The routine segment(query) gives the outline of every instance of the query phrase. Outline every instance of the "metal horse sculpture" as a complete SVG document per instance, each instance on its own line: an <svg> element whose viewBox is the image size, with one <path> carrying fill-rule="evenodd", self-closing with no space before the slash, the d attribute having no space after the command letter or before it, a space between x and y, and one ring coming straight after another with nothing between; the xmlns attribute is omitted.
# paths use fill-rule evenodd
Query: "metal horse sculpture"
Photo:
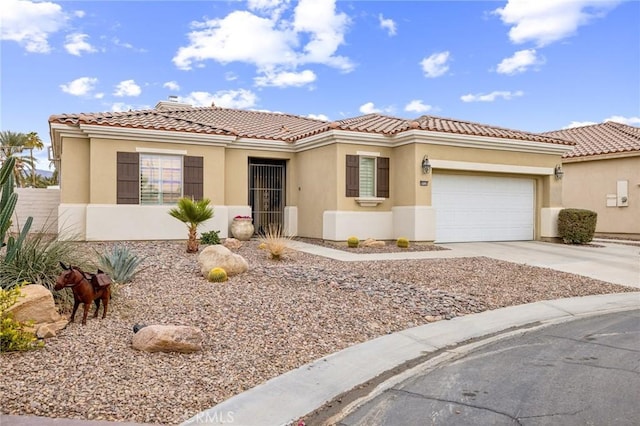
<svg viewBox="0 0 640 426"><path fill-rule="evenodd" d="M110 289L111 279L99 269L97 274L88 274L84 272L79 268L74 266L67 266L60 262L63 272L58 276L54 290L61 290L66 287L72 288L74 296L74 305L70 320L73 323L75 315L80 303L84 303L84 308L82 324L86 326L86 321L89 309L92 302L96 303L96 310L93 318L97 318L101 300L104 304L102 319L106 318L110 294Z"/></svg>

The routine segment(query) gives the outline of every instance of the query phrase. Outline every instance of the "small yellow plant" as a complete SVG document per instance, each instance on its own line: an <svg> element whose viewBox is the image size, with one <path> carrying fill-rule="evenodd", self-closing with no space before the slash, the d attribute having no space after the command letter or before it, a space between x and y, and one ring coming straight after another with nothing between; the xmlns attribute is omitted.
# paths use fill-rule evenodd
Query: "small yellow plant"
<svg viewBox="0 0 640 426"><path fill-rule="evenodd" d="M224 282L228 280L228 276L226 272L223 268L218 267L211 269L211 270L208 275L208 280L211 282Z"/></svg>
<svg viewBox="0 0 640 426"><path fill-rule="evenodd" d="M409 241L407 238L401 237L399 238L398 238L396 243L398 248L408 248L409 246Z"/></svg>
<svg viewBox="0 0 640 426"><path fill-rule="evenodd" d="M353 236L347 239L347 246L350 248L357 248L359 245L359 240L357 237Z"/></svg>
<svg viewBox="0 0 640 426"><path fill-rule="evenodd" d="M267 249L267 247L266 243L263 242L258 245L258 249L263 250Z"/></svg>
<svg viewBox="0 0 640 426"><path fill-rule="evenodd" d="M0 352L20 351L24 351L38 348L43 346L43 343L38 341L34 334L25 330L24 325L14 320L11 313L5 312L17 302L17 298L21 296L20 290L20 286L7 290L0 288Z"/></svg>
<svg viewBox="0 0 640 426"><path fill-rule="evenodd" d="M284 234L284 232L279 225L274 225L270 224L267 231L262 233L259 235L260 247L264 246L264 247L269 253L270 258L276 260L281 260L286 253L291 250L290 245L292 237Z"/></svg>

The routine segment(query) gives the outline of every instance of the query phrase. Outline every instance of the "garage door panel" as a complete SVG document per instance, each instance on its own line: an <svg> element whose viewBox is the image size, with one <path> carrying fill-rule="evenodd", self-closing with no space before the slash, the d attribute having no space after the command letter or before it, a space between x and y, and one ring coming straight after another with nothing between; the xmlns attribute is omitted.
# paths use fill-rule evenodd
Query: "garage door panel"
<svg viewBox="0 0 640 426"><path fill-rule="evenodd" d="M432 204L436 212L436 242L490 241L533 240L534 206L534 183L532 179L509 178L455 175L437 175L433 176Z"/></svg>

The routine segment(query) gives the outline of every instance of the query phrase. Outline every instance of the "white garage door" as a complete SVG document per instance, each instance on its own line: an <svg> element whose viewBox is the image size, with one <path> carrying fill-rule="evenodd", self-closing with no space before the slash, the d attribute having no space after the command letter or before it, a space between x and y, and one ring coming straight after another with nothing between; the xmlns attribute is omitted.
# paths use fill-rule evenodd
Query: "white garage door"
<svg viewBox="0 0 640 426"><path fill-rule="evenodd" d="M436 242L497 241L532 240L534 233L534 181L530 179L436 174L433 176L432 203L436 213Z"/></svg>

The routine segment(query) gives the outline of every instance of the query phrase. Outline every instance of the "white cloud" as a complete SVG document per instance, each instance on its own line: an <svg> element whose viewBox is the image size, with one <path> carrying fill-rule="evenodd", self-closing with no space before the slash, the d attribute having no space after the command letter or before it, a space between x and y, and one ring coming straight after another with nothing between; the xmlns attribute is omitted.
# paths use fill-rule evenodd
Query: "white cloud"
<svg viewBox="0 0 640 426"><path fill-rule="evenodd" d="M433 107L430 105L424 104L422 100L412 100L405 106L404 110L408 112L423 113L432 110Z"/></svg>
<svg viewBox="0 0 640 426"><path fill-rule="evenodd" d="M228 71L230 72L226 72L224 76L225 80L229 81L233 81L238 79L238 77L234 72Z"/></svg>
<svg viewBox="0 0 640 426"><path fill-rule="evenodd" d="M180 88L179 84L175 81L168 81L163 84L163 88L167 88L168 90L175 91L179 91L180 89Z"/></svg>
<svg viewBox="0 0 640 426"><path fill-rule="evenodd" d="M604 121L611 121L628 125L633 126L640 126L640 117L636 116L637 117L627 117L615 115L605 119Z"/></svg>
<svg viewBox="0 0 640 426"><path fill-rule="evenodd" d="M590 121L572 121L571 123L566 126L565 126L561 129L568 129L573 128L586 126L591 125L598 124L598 123Z"/></svg>
<svg viewBox="0 0 640 426"><path fill-rule="evenodd" d="M364 114L380 113L381 111L380 109L376 108L373 102L367 102L359 107L359 111Z"/></svg>
<svg viewBox="0 0 640 426"><path fill-rule="evenodd" d="M329 121L329 119L327 115L323 114L311 114L313 113L309 114L308 113L307 117L313 119L325 121Z"/></svg>
<svg viewBox="0 0 640 426"><path fill-rule="evenodd" d="M292 86L299 87L314 82L316 79L316 74L310 70L305 70L300 72L290 72L286 71L277 73L278 72L267 72L263 75L259 76L254 79L257 87L266 87L270 86L279 87L287 87Z"/></svg>
<svg viewBox="0 0 640 426"><path fill-rule="evenodd" d="M123 112L135 109L133 105L128 104L120 102L118 102L111 105L111 111L116 112Z"/></svg>
<svg viewBox="0 0 640 426"><path fill-rule="evenodd" d="M66 36L66 42L64 46L68 53L77 56L81 56L83 52L92 53L97 51L91 44L87 42L89 35L80 33L74 33Z"/></svg>
<svg viewBox="0 0 640 426"><path fill-rule="evenodd" d="M116 89L113 94L114 96L119 97L123 97L127 96L132 97L139 96L142 91L140 85L136 84L134 80L126 80L122 81L116 85Z"/></svg>
<svg viewBox="0 0 640 426"><path fill-rule="evenodd" d="M82 18L86 16L86 12L85 12L81 10L76 10L78 11L74 11L73 14L75 17Z"/></svg>
<svg viewBox="0 0 640 426"><path fill-rule="evenodd" d="M393 36L397 34L396 24L392 19L388 18L384 18L382 14L379 14L379 20L380 28L383 29L387 30L387 32L389 36Z"/></svg>
<svg viewBox="0 0 640 426"><path fill-rule="evenodd" d="M65 84L61 84L60 87L64 93L67 93L74 96L90 96L98 82L98 78L86 77L82 77ZM98 97L100 94L94 96Z"/></svg>
<svg viewBox="0 0 640 426"><path fill-rule="evenodd" d="M3 0L0 10L0 39L14 41L24 47L26 51L33 53L49 53L51 49L48 39L51 35L61 30L66 24L67 18L60 5L50 2L34 2L26 0Z"/></svg>
<svg viewBox="0 0 640 426"><path fill-rule="evenodd" d="M445 74L449 70L449 66L447 63L450 58L450 52L445 51L443 52L435 53L423 59L420 64L426 77L433 78L441 76Z"/></svg>
<svg viewBox="0 0 640 426"><path fill-rule="evenodd" d="M224 64L232 62L244 62L256 66L258 74L294 72L298 66L306 64L323 64L343 71L353 70L353 63L347 58L335 54L344 41L344 35L350 21L346 14L336 12L334 0L300 0L292 12L293 16L288 20L280 18L280 13L269 16L260 16L260 12L284 11L290 4L286 0L282 2L264 0L249 2L250 11L235 11L220 19L215 19L191 23L192 30L188 35L189 42L187 46L180 47L174 57L173 62L178 68L186 70L202 65L209 59Z"/></svg>
<svg viewBox="0 0 640 426"><path fill-rule="evenodd" d="M194 106L210 106L215 102L215 106L227 108L247 109L255 106L258 98L254 93L249 90L243 89L233 90L219 91L213 94L208 92L201 91L191 92L188 96L180 98L180 102L188 103Z"/></svg>
<svg viewBox="0 0 640 426"><path fill-rule="evenodd" d="M461 100L464 102L492 102L500 98L504 100L510 100L516 97L520 97L524 95L524 91L518 91L514 92L508 91L494 91L487 94L469 94L461 96Z"/></svg>
<svg viewBox="0 0 640 426"><path fill-rule="evenodd" d="M509 31L509 37L512 42L518 44L533 41L539 48L575 34L579 26L585 25L595 18L602 17L611 9L621 2L618 0L508 0L507 4L501 8L495 9L493 13L498 14L503 22L511 27Z"/></svg>
<svg viewBox="0 0 640 426"><path fill-rule="evenodd" d="M529 49L525 50L516 51L513 56L504 59L497 65L497 72L501 74L513 75L527 71L530 67L544 63L543 59L537 57L537 53L535 49Z"/></svg>

